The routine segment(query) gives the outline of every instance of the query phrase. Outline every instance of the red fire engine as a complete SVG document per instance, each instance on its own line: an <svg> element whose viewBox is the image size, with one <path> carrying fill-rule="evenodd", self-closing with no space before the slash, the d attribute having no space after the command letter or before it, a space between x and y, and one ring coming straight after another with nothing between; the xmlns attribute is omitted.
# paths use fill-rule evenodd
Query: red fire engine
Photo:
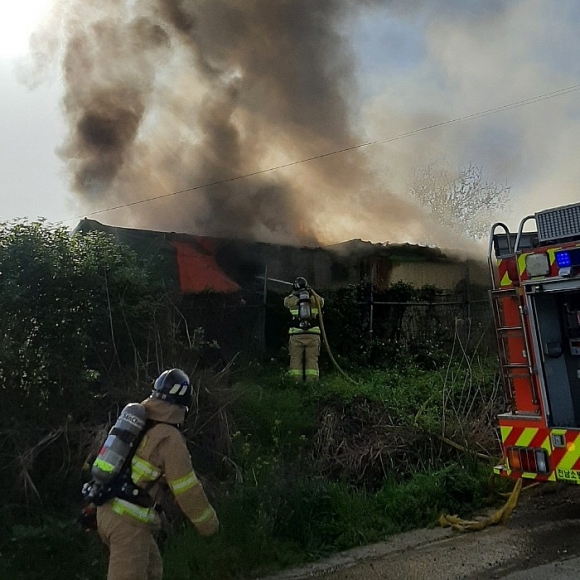
<svg viewBox="0 0 580 580"><path fill-rule="evenodd" d="M506 225L498 222L492 227L488 254L492 283L491 298L498 341L500 363L508 404L508 411L498 416L505 462L495 468L495 473L514 478L526 478L541 481L565 481L580 484L580 203L545 210L523 218L516 233L511 233ZM528 230L535 222L535 231Z"/></svg>

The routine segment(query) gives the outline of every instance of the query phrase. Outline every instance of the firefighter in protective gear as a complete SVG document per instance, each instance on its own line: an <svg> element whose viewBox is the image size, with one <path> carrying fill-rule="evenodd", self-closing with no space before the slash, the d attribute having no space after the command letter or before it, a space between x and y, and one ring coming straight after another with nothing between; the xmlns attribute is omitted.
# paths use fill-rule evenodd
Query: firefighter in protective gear
<svg viewBox="0 0 580 580"><path fill-rule="evenodd" d="M215 534L219 529L218 519L193 469L185 438L180 429L193 402L193 391L188 376L180 369L171 369L161 374L155 382L151 395L142 403L146 409L150 426L141 440L131 461L131 479L142 492L134 502L116 497L97 508L97 527L100 537L109 549L108 580L162 580L163 571L161 555L153 534L161 527L161 511L158 506L164 495L170 490L178 505L200 534L206 536Z"/></svg>
<svg viewBox="0 0 580 580"><path fill-rule="evenodd" d="M303 277L297 277L293 284L293 292L285 298L284 305L291 313L292 319L289 331L289 346L290 362L288 374L298 381L304 380L310 381L319 379L319 370L318 359L320 354L321 340L321 332L318 320L319 312L324 303L324 299L315 294L308 285L307 280Z"/></svg>

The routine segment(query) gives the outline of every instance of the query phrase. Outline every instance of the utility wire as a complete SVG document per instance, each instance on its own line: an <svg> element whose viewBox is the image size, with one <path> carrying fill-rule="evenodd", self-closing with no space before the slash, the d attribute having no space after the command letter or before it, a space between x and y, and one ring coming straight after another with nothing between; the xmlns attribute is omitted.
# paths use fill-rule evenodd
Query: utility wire
<svg viewBox="0 0 580 580"><path fill-rule="evenodd" d="M478 112L433 124L413 130L385 139L369 141L329 152L264 169L187 188L163 194L94 211L63 220L59 223L70 221L137 205L189 192L235 181L317 160L374 145L389 143L426 131L464 121L475 119L535 103L571 93L580 90L580 83L569 87Z"/></svg>

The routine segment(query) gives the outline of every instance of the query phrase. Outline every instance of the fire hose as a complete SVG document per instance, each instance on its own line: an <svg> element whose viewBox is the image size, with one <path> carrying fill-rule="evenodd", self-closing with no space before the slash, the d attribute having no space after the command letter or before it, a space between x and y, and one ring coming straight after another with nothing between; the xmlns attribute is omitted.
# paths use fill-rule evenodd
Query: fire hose
<svg viewBox="0 0 580 580"><path fill-rule="evenodd" d="M343 376L349 381L356 385L360 384L347 374L343 370L338 363L334 357L330 348L325 329L322 311L322 300L320 296L311 288L310 289L312 294L318 311L318 318L320 325L322 340L325 346L326 351L333 365L339 373Z"/></svg>
<svg viewBox="0 0 580 580"><path fill-rule="evenodd" d="M479 531L496 524L504 524L510 517L518 502L521 492L532 488L540 484L537 481L523 488L523 479L519 478L511 492L507 494L508 498L504 505L490 515L474 520L467 520L460 518L456 515L442 514L439 519L438 522L441 527L449 527L453 530L462 532L471 531Z"/></svg>

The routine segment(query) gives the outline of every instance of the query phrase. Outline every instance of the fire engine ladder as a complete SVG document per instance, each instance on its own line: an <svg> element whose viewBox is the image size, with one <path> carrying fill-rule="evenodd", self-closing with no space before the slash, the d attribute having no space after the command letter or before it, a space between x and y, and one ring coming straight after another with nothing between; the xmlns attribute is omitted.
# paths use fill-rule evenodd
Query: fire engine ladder
<svg viewBox="0 0 580 580"><path fill-rule="evenodd" d="M518 288L510 287L500 288L501 281L497 277L492 255L494 231L499 227L503 228L506 233L508 254L513 252L509 230L505 224L498 222L492 226L489 248L488 261L493 289L490 293L498 351L505 391L510 403L512 410L516 410L514 379L525 379L530 386L532 404L539 406L538 396L533 378L534 370L531 364L530 354L531 350L524 320L524 312L519 299ZM519 322L518 326L509 326L505 324L506 318L503 307L505 297L518 302ZM512 363L509 358L509 338L521 338L525 349L523 353L526 363Z"/></svg>
<svg viewBox="0 0 580 580"><path fill-rule="evenodd" d="M508 297L514 300L519 300L516 288L491 290L492 303L499 357L506 393L510 401L512 408L515 408L515 396L514 379L525 379L530 386L532 403L538 407L539 402L533 378L534 372L530 358L530 347L527 333L524 325L523 310L522 306L518 304L519 318L519 326L506 326L503 310L503 300ZM509 361L509 347L508 343L510 338L521 338L525 348L523 353L526 363L514 363Z"/></svg>

